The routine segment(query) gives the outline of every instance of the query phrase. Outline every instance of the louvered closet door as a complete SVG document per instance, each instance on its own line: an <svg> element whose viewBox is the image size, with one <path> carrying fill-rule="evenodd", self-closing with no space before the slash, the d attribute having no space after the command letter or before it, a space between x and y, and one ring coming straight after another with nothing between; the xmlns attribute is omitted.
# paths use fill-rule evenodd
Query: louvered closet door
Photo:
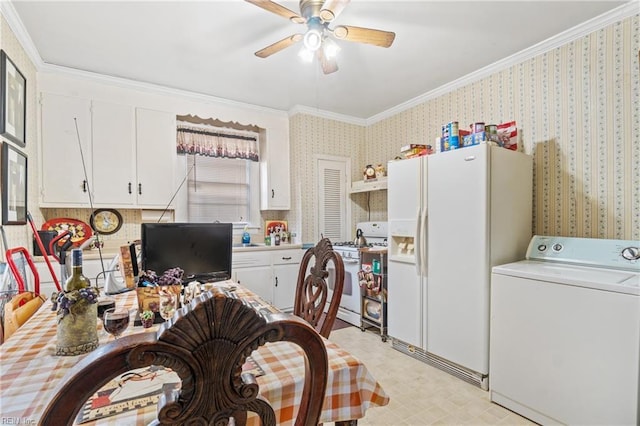
<svg viewBox="0 0 640 426"><path fill-rule="evenodd" d="M318 169L319 221L319 232L318 239L322 236L329 238L332 242L345 241L347 238L347 224L346 189L347 185L346 178L346 162L319 159L318 162Z"/></svg>

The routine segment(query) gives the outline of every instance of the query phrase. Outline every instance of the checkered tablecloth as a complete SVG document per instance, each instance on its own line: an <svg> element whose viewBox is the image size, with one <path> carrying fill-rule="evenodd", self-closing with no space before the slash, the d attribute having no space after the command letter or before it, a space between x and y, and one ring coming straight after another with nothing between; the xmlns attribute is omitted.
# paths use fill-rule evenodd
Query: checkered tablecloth
<svg viewBox="0 0 640 426"><path fill-rule="evenodd" d="M69 357L55 356L56 326L55 312L50 311L51 305L48 300L37 313L0 347L0 424L38 424L40 416L62 377L85 355ZM329 363L329 378L320 422L331 422L362 418L369 407L386 405L390 401L384 391L361 362L330 341L325 340ZM302 351L294 344L286 342L266 344L251 355L266 374L257 378L261 395L270 402L275 411L277 423L284 425L293 424L303 384L304 366ZM105 418L90 424L111 425L145 425L155 419L157 407L151 406ZM137 307L135 291L116 296L117 306ZM125 334L156 331L156 327L144 330L131 325ZM98 322L100 343L105 343L113 338L102 331ZM242 297L252 294L239 287L237 293Z"/></svg>

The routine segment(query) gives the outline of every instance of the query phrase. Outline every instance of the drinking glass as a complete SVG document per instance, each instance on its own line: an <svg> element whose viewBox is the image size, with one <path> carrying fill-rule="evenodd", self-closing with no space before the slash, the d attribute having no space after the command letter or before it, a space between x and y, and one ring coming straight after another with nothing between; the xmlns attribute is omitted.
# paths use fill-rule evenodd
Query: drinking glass
<svg viewBox="0 0 640 426"><path fill-rule="evenodd" d="M159 311L162 318L166 320L172 318L177 308L178 296L170 291L159 291Z"/></svg>
<svg viewBox="0 0 640 426"><path fill-rule="evenodd" d="M112 308L106 310L103 315L103 325L106 332L112 335L117 339L127 328L129 324L130 318L129 310L124 308Z"/></svg>

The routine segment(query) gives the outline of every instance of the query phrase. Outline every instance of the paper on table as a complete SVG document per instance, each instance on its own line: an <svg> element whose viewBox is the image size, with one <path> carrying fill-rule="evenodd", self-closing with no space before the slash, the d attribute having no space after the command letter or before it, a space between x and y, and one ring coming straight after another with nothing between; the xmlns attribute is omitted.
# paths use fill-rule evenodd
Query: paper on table
<svg viewBox="0 0 640 426"><path fill-rule="evenodd" d="M132 370L113 379L91 397L86 403L76 419L77 423L82 423L119 414L126 411L135 410L147 406L157 404L160 394L167 388L179 388L181 384L179 376L173 370L160 366L152 366L148 367Z"/></svg>

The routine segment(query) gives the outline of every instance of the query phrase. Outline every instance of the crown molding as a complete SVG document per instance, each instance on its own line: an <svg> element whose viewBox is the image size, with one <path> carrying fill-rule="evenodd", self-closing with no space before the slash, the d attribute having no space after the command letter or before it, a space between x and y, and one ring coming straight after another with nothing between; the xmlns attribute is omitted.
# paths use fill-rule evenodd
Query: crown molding
<svg viewBox="0 0 640 426"><path fill-rule="evenodd" d="M0 11L5 18L11 29L33 63L37 71L68 75L137 90L180 97L202 102L214 102L224 105L271 113L287 113L289 117L301 113L362 126L371 125L428 101L453 91L536 56L559 47L602 28L631 16L638 15L640 6L640 0L632 0L616 8L539 43L439 87L366 119L349 116L302 105L297 105L286 111L226 99L208 95L115 77L64 67L44 63L31 38L19 18L11 1L0 0Z"/></svg>
<svg viewBox="0 0 640 426"><path fill-rule="evenodd" d="M37 70L41 68L44 63L31 38L21 21L11 1L5 0L0 0L0 12L4 17L15 36L22 47L25 51Z"/></svg>
<svg viewBox="0 0 640 426"><path fill-rule="evenodd" d="M335 113L328 111L310 107L302 105L296 105L288 111L289 118L297 114L303 114L310 115L333 120L340 121L345 123L363 126L367 126L367 120L351 116Z"/></svg>
<svg viewBox="0 0 640 426"><path fill-rule="evenodd" d="M192 101L206 103L215 103L219 105L272 114L282 114L286 115L287 111L227 99L205 94L153 84L81 70L49 64L44 64L38 71L42 73L47 73L83 79L93 82L98 83L155 94L165 95L177 97Z"/></svg>
<svg viewBox="0 0 640 426"><path fill-rule="evenodd" d="M366 126L371 125L409 109L475 82L546 52L550 51L626 18L639 14L640 8L640 0L631 0L629 2L556 35L539 43L464 76L460 78L414 98L366 119Z"/></svg>
<svg viewBox="0 0 640 426"><path fill-rule="evenodd" d="M94 82L112 85L123 88L138 90L149 93L174 96L194 101L208 103L213 102L225 106L247 109L270 114L286 114L286 111L227 99L154 84L141 82L72 68L48 64L43 61L32 40L19 17L11 1L5 0L0 0L0 11L5 18L14 34L33 63L37 72L54 74L73 77L88 80Z"/></svg>

